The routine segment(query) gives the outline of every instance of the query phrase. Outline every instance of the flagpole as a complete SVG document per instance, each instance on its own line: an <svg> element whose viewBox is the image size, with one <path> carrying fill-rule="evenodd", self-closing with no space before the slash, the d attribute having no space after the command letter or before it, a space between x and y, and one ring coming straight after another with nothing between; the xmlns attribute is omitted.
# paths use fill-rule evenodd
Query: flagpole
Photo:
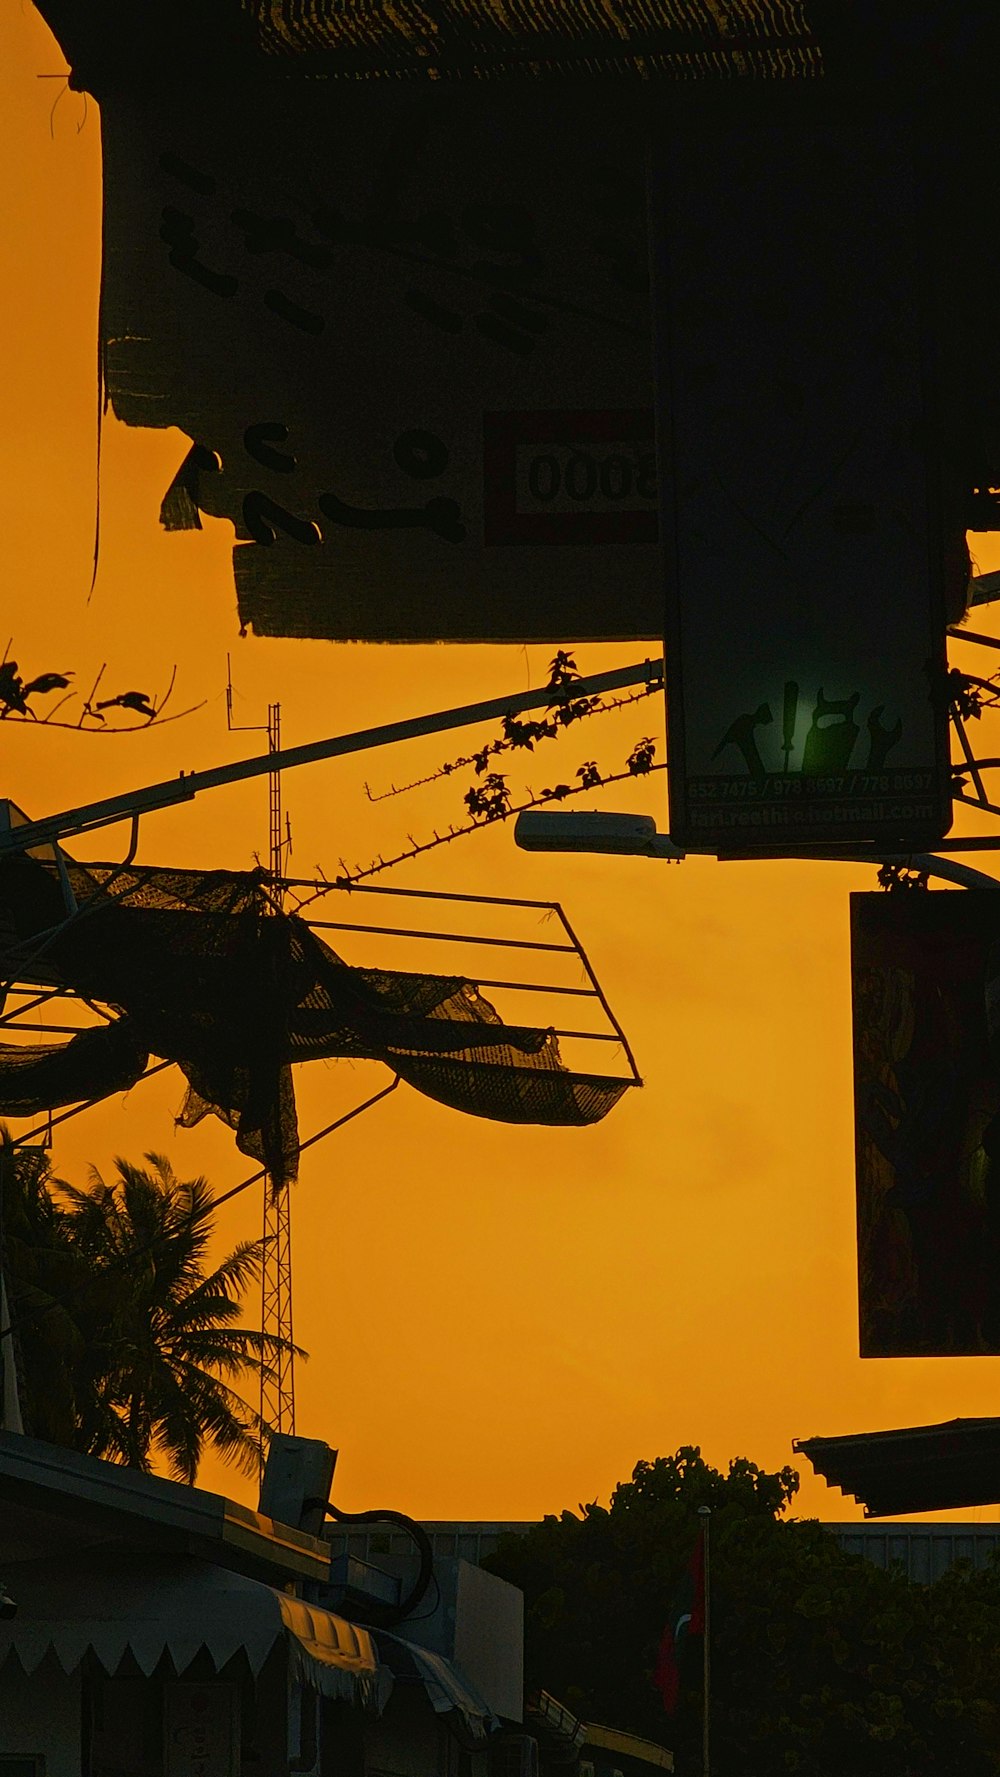
<svg viewBox="0 0 1000 1777"><path fill-rule="evenodd" d="M711 1616L710 1526L711 1522L711 1508L704 1505L698 1508L698 1515L702 1522L703 1544L704 1621L703 1646L703 1777L711 1777L710 1746Z"/></svg>

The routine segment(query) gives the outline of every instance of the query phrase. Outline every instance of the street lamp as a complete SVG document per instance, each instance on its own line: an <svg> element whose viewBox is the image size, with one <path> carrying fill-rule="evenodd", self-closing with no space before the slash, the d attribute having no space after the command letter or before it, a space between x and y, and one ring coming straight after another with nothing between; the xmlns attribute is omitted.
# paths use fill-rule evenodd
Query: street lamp
<svg viewBox="0 0 1000 1777"><path fill-rule="evenodd" d="M523 811L516 820L514 834L518 847L529 851L566 852L644 856L680 862L690 854L675 844L669 835L658 833L653 816L599 812ZM778 848L757 852L710 853L721 861L752 861L753 857L787 860L864 863L871 865L895 864L968 888L1000 888L998 879L947 857L921 853L882 853L870 848L851 850L818 849L811 851ZM948 843L948 851L976 849L994 851L1000 848L996 840L959 839Z"/></svg>
<svg viewBox="0 0 1000 1777"><path fill-rule="evenodd" d="M515 842L520 848L531 851L584 852L655 857L679 861L686 855L668 836L657 832L655 818L645 815L588 811L584 812L524 811L518 816L514 829Z"/></svg>

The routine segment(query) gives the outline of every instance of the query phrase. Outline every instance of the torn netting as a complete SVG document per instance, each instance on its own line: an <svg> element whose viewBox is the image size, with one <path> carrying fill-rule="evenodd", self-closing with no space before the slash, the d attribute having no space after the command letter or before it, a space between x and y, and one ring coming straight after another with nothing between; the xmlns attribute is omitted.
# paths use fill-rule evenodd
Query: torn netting
<svg viewBox="0 0 1000 1777"><path fill-rule="evenodd" d="M0 867L0 906L17 935L20 964L34 950L47 971L85 997L110 1005L129 1021L130 1042L180 1066L189 1085L179 1121L189 1127L210 1111L234 1127L239 1148L265 1166L277 1185L295 1176L299 1146L290 1065L314 1058L378 1059L426 1095L467 1113L517 1123L588 1124L608 1114L630 1081L575 1073L565 1067L553 1032L507 1024L466 978L356 968L345 963L299 919L276 911L258 874L67 865L80 912L67 920L51 867L23 857ZM0 1053L0 1103L6 1065Z"/></svg>
<svg viewBox="0 0 1000 1777"><path fill-rule="evenodd" d="M96 1100L130 1089L144 1073L149 1058L129 1020L123 1019L82 1031L62 1044L0 1045L0 1116L33 1117L60 1106Z"/></svg>

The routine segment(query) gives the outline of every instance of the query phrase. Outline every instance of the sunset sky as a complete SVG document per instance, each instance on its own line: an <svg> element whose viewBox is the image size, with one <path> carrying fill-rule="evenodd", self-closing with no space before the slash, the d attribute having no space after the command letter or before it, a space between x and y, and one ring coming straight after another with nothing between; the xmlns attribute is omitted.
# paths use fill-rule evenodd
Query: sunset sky
<svg viewBox="0 0 1000 1777"><path fill-rule="evenodd" d="M875 884L864 868L799 862L732 864L524 855L501 824L390 872L390 885L562 902L630 1039L645 1083L592 1130L513 1128L461 1116L405 1089L305 1156L294 1193L295 1335L312 1355L298 1370L298 1430L340 1447L334 1499L347 1510L387 1504L427 1518L523 1519L606 1496L637 1462L694 1442L717 1465L743 1454L772 1469L792 1460L791 1439L997 1412L1000 1360L866 1361L857 1358L848 893ZM0 18L5 227L1 243L6 339L2 384L6 593L2 635L26 674L71 669L86 683L106 661L105 688L162 691L176 663L175 709L201 706L183 720L135 735L87 735L4 724L2 790L34 816L264 749L264 735L226 733L226 654L230 654L238 720L260 724L277 698L287 745L544 683L550 648L345 646L239 637L228 524L168 535L157 524L159 500L188 447L180 432L128 430L105 415L101 447L99 571L89 597L97 496L97 311L100 256L100 117L94 103L65 88L63 56L27 0ZM285 775L295 874L329 873L459 820L467 773L401 798L373 803L364 792L409 781L488 736L465 732ZM175 1130L182 1081L173 1070L57 1131L55 1170L81 1183L88 1165L163 1151L183 1177L204 1171L221 1192L253 1170L220 1124ZM142 862L245 869L268 844L264 780L143 821ZM570 776L586 757L616 770L639 735L663 732L660 699L573 731L512 782L541 784ZM384 1068L337 1062L298 1071L299 1124L305 1136L389 1082ZM495 975L499 968L437 945L387 955L355 936L339 945L347 960ZM591 804L667 816L663 773ZM225 1245L260 1232L257 1188L219 1212ZM845 1519L853 1506L804 1473L798 1513ZM484 909L478 930L546 938L539 915ZM640 647L578 649L584 673L643 657ZM200 1480L249 1502L252 1484L208 1460ZM126 828L71 846L80 858L124 855ZM369 908L332 896L327 918L366 920ZM1000 567L1000 549L975 539L980 569Z"/></svg>

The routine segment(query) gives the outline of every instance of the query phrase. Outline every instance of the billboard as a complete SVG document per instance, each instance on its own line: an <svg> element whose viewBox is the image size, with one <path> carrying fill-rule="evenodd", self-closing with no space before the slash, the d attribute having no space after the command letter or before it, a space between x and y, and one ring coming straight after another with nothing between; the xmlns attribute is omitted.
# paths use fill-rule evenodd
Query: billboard
<svg viewBox="0 0 1000 1777"><path fill-rule="evenodd" d="M1000 892L993 890L926 892L912 889L888 894L856 894L851 897L851 933L860 1347L862 1357L1000 1355L1000 1069L988 1026L987 987L998 966L992 952L1000 931Z"/></svg>
<svg viewBox="0 0 1000 1777"><path fill-rule="evenodd" d="M658 413L664 509L670 814L671 835L689 850L773 849L873 841L896 847L932 845L948 829L950 808L945 671L944 561L921 311L920 214L912 156L904 134L889 123L726 124L716 120L675 130L661 145L653 195L657 272Z"/></svg>
<svg viewBox="0 0 1000 1777"><path fill-rule="evenodd" d="M330 81L237 66L193 88L102 92L105 207L101 321L106 389L116 415L131 426L178 426L193 443L162 503L167 528L198 526L202 512L232 520L239 617L257 633L372 640L569 640L659 637L662 627L648 274L644 127L636 105L619 91L560 86Z"/></svg>

